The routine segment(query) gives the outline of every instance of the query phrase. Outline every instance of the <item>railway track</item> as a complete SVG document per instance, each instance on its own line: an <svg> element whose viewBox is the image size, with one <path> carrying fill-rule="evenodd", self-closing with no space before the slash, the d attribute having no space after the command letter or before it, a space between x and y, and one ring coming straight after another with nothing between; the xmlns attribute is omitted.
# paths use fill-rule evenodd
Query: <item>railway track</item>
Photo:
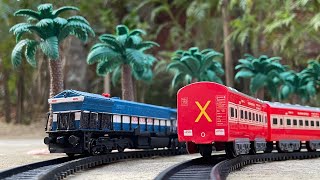
<svg viewBox="0 0 320 180"><path fill-rule="evenodd" d="M87 170L87 169L128 159L146 158L156 156L168 156L184 154L185 149L172 151L173 150L157 150L139 151L135 151L119 153L112 153L104 155L96 156L91 156L87 157L79 156L72 158L65 157L52 160L44 161L21 166L0 172L0 179L10 180L23 179L53 180L66 178L67 176L75 173L79 171Z"/></svg>
<svg viewBox="0 0 320 180"><path fill-rule="evenodd" d="M199 158L187 161L172 167L164 171L157 176L155 180L162 180L191 179L207 179L222 180L226 179L229 173L237 170L247 165L264 162L279 161L301 159L305 159L316 158L320 157L320 152L296 152L294 153L273 153L250 155L240 156L236 158L232 159L227 159L222 155L216 155L207 160L202 159L204 158Z"/></svg>
<svg viewBox="0 0 320 180"><path fill-rule="evenodd" d="M202 158L204 157L194 159L178 164L167 169L158 175L155 179L158 180L164 180L171 179L169 180L190 179L210 179L210 173L213 167L220 162L226 160L224 153L223 155L214 155L207 159Z"/></svg>

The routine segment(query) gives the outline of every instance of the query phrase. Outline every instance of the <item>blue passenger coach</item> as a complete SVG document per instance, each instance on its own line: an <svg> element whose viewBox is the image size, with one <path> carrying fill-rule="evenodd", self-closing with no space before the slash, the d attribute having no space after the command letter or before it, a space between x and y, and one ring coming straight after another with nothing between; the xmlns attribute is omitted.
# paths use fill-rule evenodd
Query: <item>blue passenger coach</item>
<svg viewBox="0 0 320 180"><path fill-rule="evenodd" d="M109 152L115 149L122 151L126 148L136 149L137 148L159 148L168 147L173 148L177 145L176 122L176 109L129 101L122 100L116 97L111 98L95 94L73 90L65 90L47 101L52 105L52 114L51 116L53 120L51 128L47 130L48 136L43 141L49 145L50 152L67 153L68 155L88 153L93 154L97 154Z"/></svg>

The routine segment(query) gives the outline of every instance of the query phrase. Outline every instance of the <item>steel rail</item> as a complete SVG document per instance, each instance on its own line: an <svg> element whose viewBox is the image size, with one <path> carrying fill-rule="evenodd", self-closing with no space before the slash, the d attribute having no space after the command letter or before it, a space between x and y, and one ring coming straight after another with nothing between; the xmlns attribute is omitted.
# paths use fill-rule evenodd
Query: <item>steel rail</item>
<svg viewBox="0 0 320 180"><path fill-rule="evenodd" d="M222 180L226 179L229 173L233 171L237 170L247 165L248 165L261 162L282 161L286 160L305 159L316 158L320 157L320 152L296 152L292 153L270 153L262 154L250 155L240 156L236 158L228 160L223 161L217 164L211 171L210 175L210 179Z"/></svg>
<svg viewBox="0 0 320 180"><path fill-rule="evenodd" d="M123 160L130 159L137 159L150 157L157 156L170 156L184 154L186 153L185 148L180 150L156 150L138 151L134 151L118 153L113 153L102 155L85 157L81 156L72 158L72 159L67 157L61 158L45 161L29 164L14 168L0 172L0 179L10 180L21 179L27 179L50 180L63 179L70 175L80 171L86 170L95 167L116 162Z"/></svg>
<svg viewBox="0 0 320 180"><path fill-rule="evenodd" d="M214 155L209 158L198 158L186 161L170 167L165 170L156 176L155 180L162 180L189 179L209 179L210 177L210 173L213 167L218 163L226 159L224 154L222 155Z"/></svg>

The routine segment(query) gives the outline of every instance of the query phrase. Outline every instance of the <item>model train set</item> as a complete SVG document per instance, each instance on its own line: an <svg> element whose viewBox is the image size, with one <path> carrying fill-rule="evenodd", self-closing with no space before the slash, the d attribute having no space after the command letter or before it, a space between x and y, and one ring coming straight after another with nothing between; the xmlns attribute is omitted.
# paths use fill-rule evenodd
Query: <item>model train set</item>
<svg viewBox="0 0 320 180"><path fill-rule="evenodd" d="M52 128L47 131L48 135L43 141L49 146L50 153L65 153L69 155L80 154L91 154L95 155L110 152L115 149L121 152L125 149L142 149L165 148L175 149L182 147L186 142L188 153L200 152L202 156L207 157L211 155L213 149L218 150L225 150L227 156L232 158L242 154L254 154L260 151L269 153L274 149L274 144L279 152L298 152L304 144L308 151L315 151L320 148L320 109L316 108L303 106L268 102L253 98L223 85L211 82L199 82L185 86L178 91L177 102L177 110L170 108L122 100L116 98L72 90L65 90L47 101L52 105L53 112L52 116L53 120Z"/></svg>
<svg viewBox="0 0 320 180"><path fill-rule="evenodd" d="M234 89L223 85L211 82L198 82L186 86L180 89L177 96L178 132L179 141L183 141L187 143L187 150L192 153L199 152L204 157L210 156L213 147L217 150L225 150L228 157L235 157L242 154L254 154L259 151L263 151L266 153L272 152L274 145L279 152L296 152L301 150L302 145L305 145L308 151L315 151L320 148L320 109L306 106L268 102L253 98L241 93Z"/></svg>
<svg viewBox="0 0 320 180"><path fill-rule="evenodd" d="M53 112L52 116L53 120L52 127L47 132L49 137L45 137L44 141L49 147L50 153L65 153L70 156L77 154L90 154L94 155L111 152L113 150L117 150L122 153L126 148L133 149L148 149L169 147L173 149L179 147L177 140L176 125L176 110L170 108L122 100L116 98L72 90L65 90L47 101L52 105Z"/></svg>

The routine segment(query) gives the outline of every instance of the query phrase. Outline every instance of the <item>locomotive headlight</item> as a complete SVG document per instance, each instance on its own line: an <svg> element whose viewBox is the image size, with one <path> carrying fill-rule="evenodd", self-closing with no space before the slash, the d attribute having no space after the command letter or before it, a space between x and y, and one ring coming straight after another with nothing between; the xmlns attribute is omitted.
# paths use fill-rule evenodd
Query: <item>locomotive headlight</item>
<svg viewBox="0 0 320 180"><path fill-rule="evenodd" d="M63 136L59 136L58 138L57 136L56 142L60 144L64 144L65 142L65 137Z"/></svg>
<svg viewBox="0 0 320 180"><path fill-rule="evenodd" d="M53 138L51 137L45 137L44 140L44 144L48 145L49 143L53 142Z"/></svg>

